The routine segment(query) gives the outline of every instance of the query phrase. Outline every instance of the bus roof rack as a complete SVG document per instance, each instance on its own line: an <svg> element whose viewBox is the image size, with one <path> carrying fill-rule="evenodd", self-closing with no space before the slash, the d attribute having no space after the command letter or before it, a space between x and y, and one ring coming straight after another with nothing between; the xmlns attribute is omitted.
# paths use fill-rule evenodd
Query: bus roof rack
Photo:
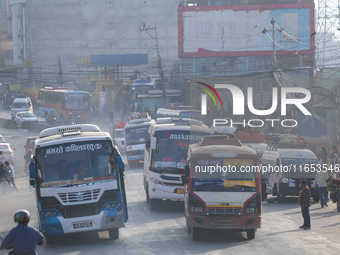
<svg viewBox="0 0 340 255"><path fill-rule="evenodd" d="M158 118L156 122L156 124L167 124L184 125L194 125L201 126L203 125L202 121L197 120L193 119L185 118L173 118L170 117L166 118Z"/></svg>
<svg viewBox="0 0 340 255"><path fill-rule="evenodd" d="M101 131L99 127L95 125L91 124L83 124L79 125L75 125L63 126L58 127L48 128L40 132L39 137L40 138L56 135L61 134L76 132L80 133L81 132L99 132Z"/></svg>
<svg viewBox="0 0 340 255"><path fill-rule="evenodd" d="M200 146L222 145L223 145L242 146L241 142L232 134L228 135L208 135L203 137L199 143Z"/></svg>

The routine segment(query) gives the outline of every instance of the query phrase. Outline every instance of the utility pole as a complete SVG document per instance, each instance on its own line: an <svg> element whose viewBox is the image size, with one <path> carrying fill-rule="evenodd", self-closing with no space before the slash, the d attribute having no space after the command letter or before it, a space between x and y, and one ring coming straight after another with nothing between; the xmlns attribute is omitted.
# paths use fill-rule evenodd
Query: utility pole
<svg viewBox="0 0 340 255"><path fill-rule="evenodd" d="M59 78L59 83L61 86L62 88L63 84L63 75L61 61L61 57L58 57L59 61L58 60L59 70L59 74L58 72Z"/></svg>
<svg viewBox="0 0 340 255"><path fill-rule="evenodd" d="M164 72L162 66L161 56L160 56L158 40L157 32L157 28L156 26L152 27L149 26L147 27L145 22L143 22L143 28L139 30L142 31L144 31L148 33L152 39L156 40L156 44L158 61L157 67L158 69L159 75L161 79L161 87L162 85L164 103L166 104L166 95L164 83ZM155 37L153 37L148 31L151 30L155 30Z"/></svg>
<svg viewBox="0 0 340 255"><path fill-rule="evenodd" d="M272 17L272 19L270 23L272 24L272 33L273 49L273 70L275 71L277 68L277 64L276 47L276 43L275 28L276 22L274 17ZM265 27L262 31L263 34L268 34L268 31ZM278 29L278 33L279 31L280 33L284 31L284 27L283 29L282 27Z"/></svg>

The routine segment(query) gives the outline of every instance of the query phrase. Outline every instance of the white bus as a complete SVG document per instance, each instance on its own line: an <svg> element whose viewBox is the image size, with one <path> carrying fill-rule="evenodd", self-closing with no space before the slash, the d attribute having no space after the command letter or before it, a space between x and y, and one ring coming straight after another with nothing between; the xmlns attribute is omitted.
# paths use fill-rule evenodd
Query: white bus
<svg viewBox="0 0 340 255"><path fill-rule="evenodd" d="M186 164L187 153L189 145L199 142L203 136L207 135L212 133L211 129L198 120L171 118L160 118L150 126L146 140L143 179L147 202L150 203L151 210L156 210L159 200L184 200L184 188L180 178L184 173L184 168Z"/></svg>
<svg viewBox="0 0 340 255"><path fill-rule="evenodd" d="M52 243L56 235L87 231L101 231L108 230L111 239L119 239L119 228L124 227L124 223L128 220L124 181L123 176L124 164L118 150L114 147L109 134L100 130L97 126L88 124L82 125L64 126L46 129L41 132L35 142L35 152L30 165L30 184L35 187L38 215L39 228L46 238L47 244Z"/></svg>
<svg viewBox="0 0 340 255"><path fill-rule="evenodd" d="M144 155L145 143L147 135L148 130L150 126L154 121L149 116L145 117L142 115L137 115L141 118L130 119L126 125L124 131L125 129L125 137L126 155L129 166L130 165L138 163L144 163Z"/></svg>

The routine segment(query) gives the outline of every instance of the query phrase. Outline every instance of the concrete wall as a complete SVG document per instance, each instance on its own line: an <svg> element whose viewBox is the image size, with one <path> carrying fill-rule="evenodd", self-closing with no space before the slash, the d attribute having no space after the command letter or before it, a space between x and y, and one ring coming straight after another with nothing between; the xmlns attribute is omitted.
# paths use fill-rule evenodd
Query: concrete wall
<svg viewBox="0 0 340 255"><path fill-rule="evenodd" d="M177 12L178 0L161 1L157 0L126 0L122 1L106 0L31 0L26 2L27 16L26 20L27 36L27 47L29 52L31 48L30 42L32 42L33 59L36 72L42 70L42 81L52 83L57 82L59 78L59 58L60 56L64 82L72 81L78 74L79 68L76 64L76 60L95 54L114 54L149 53L149 65L144 67L131 67L132 70L138 68L145 73L158 73L155 64L157 58L156 51L156 42L146 32L140 31L144 22L151 26L156 26L159 40L160 54L164 62L165 70L170 69L173 61L178 60L177 53L178 38L177 33ZM81 69L83 75L85 71L90 69ZM154 36L154 29L149 33ZM14 23L19 21L13 19ZM17 11L13 7L13 12Z"/></svg>

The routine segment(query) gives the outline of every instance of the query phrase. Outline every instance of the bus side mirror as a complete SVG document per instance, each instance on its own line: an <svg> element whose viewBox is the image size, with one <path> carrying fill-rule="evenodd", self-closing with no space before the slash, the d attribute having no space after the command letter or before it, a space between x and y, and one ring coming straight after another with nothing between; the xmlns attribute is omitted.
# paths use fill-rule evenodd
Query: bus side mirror
<svg viewBox="0 0 340 255"><path fill-rule="evenodd" d="M118 157L115 157L118 167L120 170L124 171L125 166L121 156L116 156Z"/></svg>
<svg viewBox="0 0 340 255"><path fill-rule="evenodd" d="M183 185L187 184L188 182L188 177L186 175L182 175L184 176L181 176L181 178Z"/></svg>
<svg viewBox="0 0 340 255"><path fill-rule="evenodd" d="M150 147L152 150L156 150L157 144L157 137L151 137L151 140Z"/></svg>
<svg viewBox="0 0 340 255"><path fill-rule="evenodd" d="M36 169L36 168L35 164L30 163L32 164L29 165L29 175L31 179L35 179L37 178Z"/></svg>
<svg viewBox="0 0 340 255"><path fill-rule="evenodd" d="M32 187L35 187L35 180L34 179L30 179L30 181L29 182Z"/></svg>

